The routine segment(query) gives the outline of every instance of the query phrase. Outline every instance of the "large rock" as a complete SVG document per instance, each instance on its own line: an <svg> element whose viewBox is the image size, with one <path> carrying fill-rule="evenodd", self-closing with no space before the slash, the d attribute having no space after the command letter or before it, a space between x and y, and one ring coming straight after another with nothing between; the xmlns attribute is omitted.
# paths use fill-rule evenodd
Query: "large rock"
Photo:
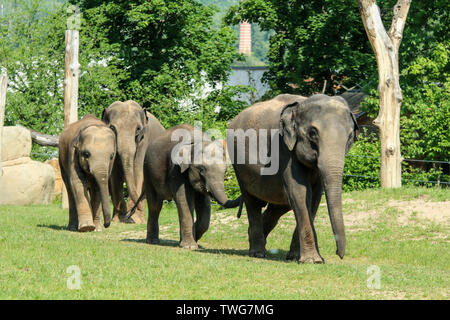
<svg viewBox="0 0 450 320"><path fill-rule="evenodd" d="M8 204L13 205L48 204L52 202L55 185L55 174L54 169L50 165L35 161L30 160L31 148L31 137L30 133L27 129L19 127L4 127L2 141L2 153L1 157L3 170L3 175L0 175L0 205Z"/></svg>
<svg viewBox="0 0 450 320"><path fill-rule="evenodd" d="M32 144L31 135L29 131L25 128L21 127L3 127L2 146L1 151L2 149L1 159L3 165L3 161L9 161L21 158L30 157Z"/></svg>
<svg viewBox="0 0 450 320"><path fill-rule="evenodd" d="M0 204L26 205L33 204L50 204L53 198L54 187L55 183L55 174L53 168L46 164L35 161L29 161L29 162L18 165L3 167L3 176L0 177Z"/></svg>

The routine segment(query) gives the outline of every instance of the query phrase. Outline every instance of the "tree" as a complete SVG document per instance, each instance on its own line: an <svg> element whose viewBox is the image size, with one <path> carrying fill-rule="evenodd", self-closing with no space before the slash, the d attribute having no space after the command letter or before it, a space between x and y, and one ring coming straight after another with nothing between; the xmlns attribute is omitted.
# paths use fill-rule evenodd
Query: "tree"
<svg viewBox="0 0 450 320"><path fill-rule="evenodd" d="M380 14L380 10L375 0L358 0L362 20L370 42L376 57L378 67L379 83L378 87L380 99L380 111L378 116L373 123L379 128L381 148L381 157L380 178L382 187L391 188L396 188L401 186L401 164L402 160L400 150L400 111L403 98L399 78L400 76L398 58L398 53L411 1L412 0L399 0L394 8L394 12L391 27L387 33L385 29Z"/></svg>
<svg viewBox="0 0 450 320"><path fill-rule="evenodd" d="M346 84L354 84L361 81L367 80L370 75L367 71L375 61L370 51L370 45L365 38L364 31L361 27L360 18L356 1L352 0L335 1L329 0L315 0L311 1L291 0L286 1L272 0L243 0L236 6L231 7L225 18L226 23L233 25L242 20L247 20L253 23L258 23L261 29L265 31L274 30L270 38L270 46L268 55L269 63L269 71L264 75L272 90L271 95L282 93L298 93L307 95L324 90L325 93L334 94L333 85L335 81Z"/></svg>
<svg viewBox="0 0 450 320"><path fill-rule="evenodd" d="M210 85L214 90L217 83L226 82L232 61L239 56L234 47L235 37L231 29L226 26L215 28L212 20L215 10L194 0L169 0L165 1L155 0L103 1L87 0L83 1L71 0L73 4L80 6L84 18L81 29L87 37L101 37L109 46L110 51L104 53L109 65L121 70L123 76L118 84L127 99L133 99L150 107L150 111L156 115L166 126L181 122L184 116L182 110L201 113L202 106L199 98L205 85Z"/></svg>

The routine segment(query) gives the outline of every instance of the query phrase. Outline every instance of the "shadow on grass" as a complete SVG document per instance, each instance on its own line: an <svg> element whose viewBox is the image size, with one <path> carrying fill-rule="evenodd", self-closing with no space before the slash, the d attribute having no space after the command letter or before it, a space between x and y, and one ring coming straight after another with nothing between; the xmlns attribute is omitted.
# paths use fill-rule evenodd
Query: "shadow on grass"
<svg viewBox="0 0 450 320"><path fill-rule="evenodd" d="M249 257L248 250L248 249L208 249L200 247L197 251L198 252L202 253L226 255L232 255L236 256ZM282 262L290 263L294 261L292 261L286 260L287 251L282 250L278 250L276 254L268 252L267 252L265 257L263 258L259 258L253 257L253 259L264 260L268 260Z"/></svg>
<svg viewBox="0 0 450 320"><path fill-rule="evenodd" d="M224 255L229 255L245 257L249 257L248 253L248 249L232 249L230 248L222 249L206 248L200 245L199 244L199 248L193 251L201 253L213 254ZM284 262L289 263L294 261L286 260L286 256L288 252L284 250L277 250L276 253L267 252L265 258L253 258L256 259L264 259L273 261ZM160 242L157 244L148 244L150 245L166 247L179 247L179 241L167 239L160 239ZM146 239L143 238L139 239L133 239L123 239L119 240L129 242L146 244Z"/></svg>
<svg viewBox="0 0 450 320"><path fill-rule="evenodd" d="M157 244L149 244L152 245L160 246L173 247L177 247L179 246L179 242L174 240L162 239L159 240L161 241ZM136 243L140 243L147 244L146 241L147 240L143 238L141 239L121 239L120 241L132 242Z"/></svg>
<svg viewBox="0 0 450 320"><path fill-rule="evenodd" d="M63 230L65 231L69 231L69 229L64 225L65 226L55 225L39 224L38 223L37 227L42 228L46 228L55 230L59 231Z"/></svg>

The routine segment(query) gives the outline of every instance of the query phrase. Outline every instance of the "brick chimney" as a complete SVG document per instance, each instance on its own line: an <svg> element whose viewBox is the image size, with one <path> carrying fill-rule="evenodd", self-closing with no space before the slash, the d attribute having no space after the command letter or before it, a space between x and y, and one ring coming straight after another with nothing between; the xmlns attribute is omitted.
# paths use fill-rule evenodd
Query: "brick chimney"
<svg viewBox="0 0 450 320"><path fill-rule="evenodd" d="M250 56L252 51L251 44L251 24L246 21L242 21L240 24L240 30L239 49L239 53L242 53L248 56Z"/></svg>

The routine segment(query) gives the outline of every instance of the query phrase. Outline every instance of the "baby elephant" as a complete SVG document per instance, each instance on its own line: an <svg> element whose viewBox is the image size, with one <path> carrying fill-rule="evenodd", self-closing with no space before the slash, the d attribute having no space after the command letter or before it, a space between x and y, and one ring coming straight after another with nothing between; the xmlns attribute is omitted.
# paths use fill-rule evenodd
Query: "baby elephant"
<svg viewBox="0 0 450 320"><path fill-rule="evenodd" d="M77 230L81 232L98 231L102 230L100 214L100 204L103 212L105 228L109 227L111 218L108 183L114 161L116 150L116 140L114 132L105 124L92 115L88 115L62 131L59 141L59 161L62 177L68 193L69 207L69 221L68 230Z"/></svg>
<svg viewBox="0 0 450 320"><path fill-rule="evenodd" d="M178 125L168 130L152 142L147 149L144 164L144 184L145 190L139 199L142 199L145 193L148 203L147 243L155 244L159 243L159 230L158 221L163 202L163 200L174 200L178 210L180 229L180 247L191 249L198 248L197 242L209 227L211 210L210 205L210 197L214 198L218 203L227 208L233 208L239 206L240 198L232 201L227 198L224 188L224 175L226 171L225 152L223 146L223 141L205 141L204 136L201 131L189 125ZM196 213L196 220L194 225L193 217L194 209ZM200 138L194 140L194 132ZM183 137L183 141L179 143L179 137ZM133 214L132 209L129 216Z"/></svg>

